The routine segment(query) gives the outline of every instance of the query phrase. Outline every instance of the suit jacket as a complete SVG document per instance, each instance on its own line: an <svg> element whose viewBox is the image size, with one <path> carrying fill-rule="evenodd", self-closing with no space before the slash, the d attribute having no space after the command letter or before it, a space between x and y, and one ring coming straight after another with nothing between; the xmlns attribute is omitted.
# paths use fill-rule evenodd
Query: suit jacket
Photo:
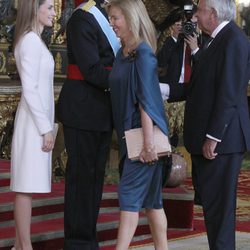
<svg viewBox="0 0 250 250"><path fill-rule="evenodd" d="M174 40L172 36L168 36L170 37L167 37L162 48L161 49L158 53L157 55L158 65L160 67L165 67L169 64L171 55L173 51L177 44L175 40Z"/></svg>
<svg viewBox="0 0 250 250"><path fill-rule="evenodd" d="M177 42L174 41L172 37L168 37L161 51L159 52L158 57L158 64L160 68L162 68L165 73L164 75L159 76L160 82L167 83L174 83L172 82L178 83L180 78L182 68L183 64L184 46L184 39L180 37ZM202 52L203 47L209 37L209 36L205 34L202 34L198 36L198 44L200 48L196 54L192 55L190 58L190 65L194 65L200 56Z"/></svg>
<svg viewBox="0 0 250 250"><path fill-rule="evenodd" d="M231 22L220 31L211 44L208 49L204 50L201 55L193 70L188 88L186 94L186 103L184 119L184 143L188 151L192 154L201 154L203 144L207 134L212 136L221 140L217 145L216 152L223 154L239 152L243 152L250 149L250 124L247 97L247 89L249 78L250 56L250 44L247 38L240 29L234 22ZM176 95L176 89L169 90ZM174 86L174 88L180 88L183 86Z"/></svg>
<svg viewBox="0 0 250 250"><path fill-rule="evenodd" d="M77 65L81 73L84 77L84 80L78 80L66 79L60 94L58 104L58 119L65 125L76 128L97 131L108 131L112 129L112 124L111 103L110 99L108 79L110 71L104 67L112 66L114 59L114 55L111 47L107 39L100 26L92 14L79 9L74 12L69 21L67 27L67 43L68 63Z"/></svg>
<svg viewBox="0 0 250 250"><path fill-rule="evenodd" d="M175 42L173 38L171 36L167 38L165 43L162 48L157 57L158 59L158 66L163 69L164 73L164 74L159 76L160 83L161 82L166 82L164 83L174 82L178 82L180 77L182 67L183 59L183 53L184 45L183 41L181 41Z"/></svg>

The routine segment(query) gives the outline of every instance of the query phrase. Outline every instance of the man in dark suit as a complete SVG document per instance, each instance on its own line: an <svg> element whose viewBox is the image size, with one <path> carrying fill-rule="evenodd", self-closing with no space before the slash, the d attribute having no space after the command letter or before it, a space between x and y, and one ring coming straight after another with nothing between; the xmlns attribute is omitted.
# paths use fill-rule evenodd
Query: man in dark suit
<svg viewBox="0 0 250 250"><path fill-rule="evenodd" d="M184 12L183 8L178 8L170 12L166 19L168 20L167 24L171 26L169 28L170 32L170 36L167 37L162 48L159 51L157 55L159 70L159 78L160 82L167 83L172 82L181 83L188 82L190 77L192 61L192 53L199 49L198 44L198 33L193 33L192 36L188 36L189 42L186 42L187 37L183 33L183 21L187 21ZM193 15L189 21L193 21L192 22L194 29L197 24L197 19ZM196 12L197 8L196 4L191 4L192 10L192 14Z"/></svg>
<svg viewBox="0 0 250 250"><path fill-rule="evenodd" d="M81 5L75 10L68 23L67 28L67 38L68 68L67 78L63 86L59 97L58 108L58 118L63 123L65 142L68 157L65 180L65 206L64 225L65 233L64 250L95 250L99 249L96 235L96 226L102 194L103 185L106 161L110 145L112 130L112 120L111 107L108 78L114 60L115 52L114 47L119 43L108 22L105 18L106 14L100 6L101 0L96 0L96 6L94 1L90 1L85 5ZM109 31L113 34L116 44L112 44L110 40L111 37ZM95 17L98 12L98 19ZM105 27L101 26L106 23Z"/></svg>
<svg viewBox="0 0 250 250"><path fill-rule="evenodd" d="M167 37L167 38L162 48L158 54L159 76L159 80L163 83L167 83L174 82L178 84L181 83L188 83L190 78L191 72L191 68L194 63L198 58L201 51L198 46L198 39L197 34L193 34L185 38L182 32L182 25L184 18L184 13L183 8L177 8L168 15L169 24L173 24L170 27L171 36ZM179 142L179 136L182 132L183 122L179 122L183 120L184 112L185 102L181 102L173 105L169 104L167 107L167 110L171 116L169 115L170 124L174 124L172 130L173 130L172 135L170 138L170 142L173 147L177 147ZM193 182L195 191L194 200L195 204L201 205L200 196L196 187L195 183L196 178L193 178ZM191 3L192 9L192 15L197 11L197 6ZM197 18L193 15L191 19L193 25L197 24ZM199 37L200 42L203 42L203 36ZM192 170L192 176L195 177L195 172L196 171ZM174 109L174 112L171 110ZM178 124L179 126L175 125Z"/></svg>
<svg viewBox="0 0 250 250"><path fill-rule="evenodd" d="M176 82L178 83L180 78L183 64L184 50L184 40L179 41L179 36L182 31L183 9L177 8L172 11L168 16L168 22L170 34L165 40L164 44L157 54L158 64L158 69L159 81L163 83ZM178 134L174 127L173 132L170 138L170 142L172 146L177 147L178 141ZM175 116L170 119L177 119ZM182 116L183 115L182 106L181 107ZM171 110L171 107L168 109Z"/></svg>
<svg viewBox="0 0 250 250"><path fill-rule="evenodd" d="M176 13L174 14L176 15L171 18L170 26L169 31L170 29L170 36L167 37L161 49L158 53L157 55L159 71L159 78L160 82L169 82L168 80L168 76L173 73L170 69L169 71L169 66L172 62L172 55L177 53L175 53L176 50L181 51L178 49L182 47L179 46L178 39L179 35L181 32L182 28L182 24L183 14L181 13ZM177 75L178 80L176 81L178 82L180 76L181 66L179 68L176 64L176 66L174 69L174 74ZM177 58L181 60L180 64L182 65L182 55L181 56ZM182 49L182 53L183 55L183 47Z"/></svg>
<svg viewBox="0 0 250 250"><path fill-rule="evenodd" d="M197 187L201 196L210 250L235 250L235 244L236 191L238 176L245 151L250 150L250 124L247 99L247 88L249 79L250 59L250 44L246 36L234 22L236 11L235 0L199 0L197 15L199 27L213 38L207 49L203 50L193 70L189 84L186 89L186 103L184 119L184 144L191 155L192 165L197 175ZM178 98L184 89L177 84L171 84L170 89L170 96L173 100Z"/></svg>
<svg viewBox="0 0 250 250"><path fill-rule="evenodd" d="M184 36L183 32L183 28L182 24L185 19L185 16L183 8L177 8L170 12L166 19L166 24L170 25L169 29L171 34L166 40L161 50L160 49L157 55L158 61L158 66L159 78L160 82L165 83L175 82L178 83L186 83L190 80L192 61L192 51L198 50L198 43L197 34L193 32L193 35L188 37L189 43L186 42L187 37ZM170 124L181 124L177 120L183 118L184 106L184 102L177 104L173 105L175 106L169 105L168 107L169 113L174 113L171 112L172 108L176 110L176 116L171 116ZM172 146L177 147L179 139L178 135L182 129L176 125L171 129L173 130L170 140ZM192 19L190 16L194 28L197 21L193 15ZM192 14L196 11L197 5L191 4L192 9L193 7Z"/></svg>

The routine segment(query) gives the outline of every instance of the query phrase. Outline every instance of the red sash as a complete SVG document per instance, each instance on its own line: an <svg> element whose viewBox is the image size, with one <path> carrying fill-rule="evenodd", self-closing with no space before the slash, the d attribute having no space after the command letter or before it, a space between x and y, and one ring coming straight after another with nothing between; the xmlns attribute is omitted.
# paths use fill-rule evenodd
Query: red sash
<svg viewBox="0 0 250 250"><path fill-rule="evenodd" d="M75 64L68 64L67 69L67 79L78 80L84 80L84 77L80 71L79 67ZM112 69L112 67L111 66L108 66L104 68L108 70L111 71Z"/></svg>

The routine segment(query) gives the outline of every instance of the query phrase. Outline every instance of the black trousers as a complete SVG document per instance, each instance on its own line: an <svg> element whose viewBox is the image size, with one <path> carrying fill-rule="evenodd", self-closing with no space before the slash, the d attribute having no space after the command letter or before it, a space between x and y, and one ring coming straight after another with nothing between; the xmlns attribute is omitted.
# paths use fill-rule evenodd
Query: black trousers
<svg viewBox="0 0 250 250"><path fill-rule="evenodd" d="M192 166L195 170L196 176L196 187L201 196L201 200L203 208L204 216L210 250L235 250L235 239L236 207L236 194L238 178L239 173L243 157L243 153L235 153L233 154L217 155L214 160L206 160L203 156L191 155L192 161Z"/></svg>
<svg viewBox="0 0 250 250"><path fill-rule="evenodd" d="M64 243L64 250L95 250L99 249L96 233L96 227L100 205L102 195L106 161L109 151L112 132L101 132L80 130L64 126L64 132L65 142L68 158L66 169L65 184L65 198L64 221L65 238Z"/></svg>

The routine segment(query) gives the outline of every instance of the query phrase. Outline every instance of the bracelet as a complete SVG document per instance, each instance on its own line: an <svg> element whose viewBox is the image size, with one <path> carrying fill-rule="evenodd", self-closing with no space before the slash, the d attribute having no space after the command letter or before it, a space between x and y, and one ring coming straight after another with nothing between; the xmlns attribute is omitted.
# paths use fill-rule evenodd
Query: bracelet
<svg viewBox="0 0 250 250"><path fill-rule="evenodd" d="M155 150L155 146L153 145L149 146L151 147L143 147L143 149L146 153L150 153L154 151Z"/></svg>

